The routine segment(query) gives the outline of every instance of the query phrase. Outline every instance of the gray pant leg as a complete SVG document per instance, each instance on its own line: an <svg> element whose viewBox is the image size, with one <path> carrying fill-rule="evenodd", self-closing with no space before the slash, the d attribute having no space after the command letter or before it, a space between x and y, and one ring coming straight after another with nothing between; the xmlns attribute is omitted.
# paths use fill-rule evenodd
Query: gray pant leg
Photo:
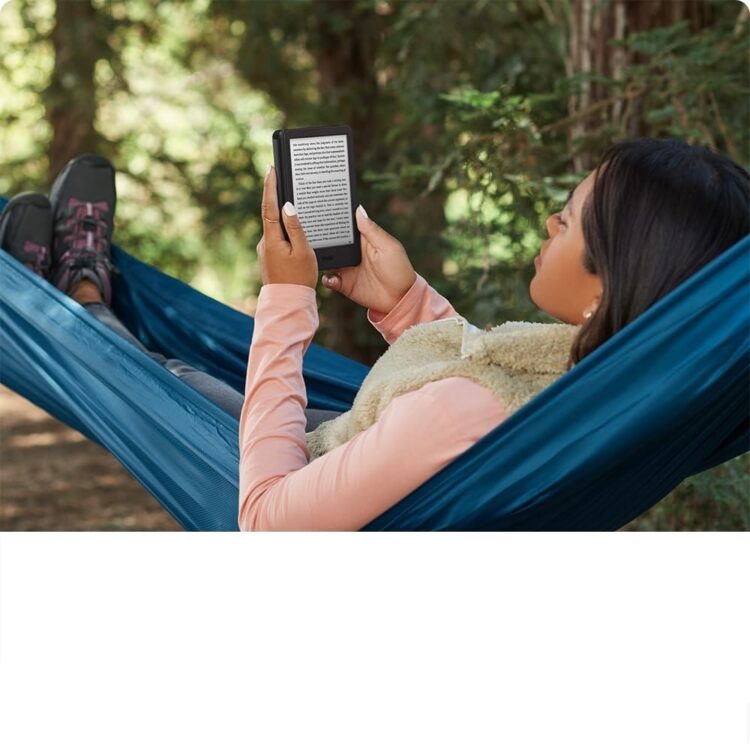
<svg viewBox="0 0 750 750"><path fill-rule="evenodd" d="M219 379L197 369L178 359L169 359L160 353L150 351L134 336L130 332L107 306L101 303L89 303L84 305L89 312L101 322L127 340L157 362L226 411L239 419L244 399L243 395ZM310 432L323 422L334 418L342 412L317 409L305 409L307 420L306 432Z"/></svg>
<svg viewBox="0 0 750 750"><path fill-rule="evenodd" d="M85 305L86 309L101 322L130 342L154 360L165 367L178 377L200 392L223 409L239 419L243 401L243 395L222 381L206 373L196 369L178 359L169 359L160 353L150 351L134 336L130 332L115 315L110 308L101 303L90 303Z"/></svg>
<svg viewBox="0 0 750 750"><path fill-rule="evenodd" d="M306 432L311 432L322 423L333 419L340 415L342 412L331 410L315 409L306 407L305 412L307 420Z"/></svg>

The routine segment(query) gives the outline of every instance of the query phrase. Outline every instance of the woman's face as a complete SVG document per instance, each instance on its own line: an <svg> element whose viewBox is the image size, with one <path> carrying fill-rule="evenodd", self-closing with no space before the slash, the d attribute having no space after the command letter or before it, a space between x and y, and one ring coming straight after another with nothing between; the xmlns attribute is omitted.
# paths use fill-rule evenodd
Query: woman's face
<svg viewBox="0 0 750 750"><path fill-rule="evenodd" d="M586 322L583 313L594 309L598 303L603 289L600 277L587 271L583 266L584 242L581 221L581 210L593 187L594 175L593 170L572 192L567 203L562 211L554 214L547 219L546 226L549 238L542 246L539 254L535 259L536 272L530 284L529 293L532 300L537 306L560 321L576 325Z"/></svg>

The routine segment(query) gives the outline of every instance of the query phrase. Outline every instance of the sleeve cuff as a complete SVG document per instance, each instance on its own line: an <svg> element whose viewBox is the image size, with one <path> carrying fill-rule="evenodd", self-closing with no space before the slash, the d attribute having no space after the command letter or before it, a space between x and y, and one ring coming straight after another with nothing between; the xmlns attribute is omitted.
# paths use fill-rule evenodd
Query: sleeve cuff
<svg viewBox="0 0 750 750"><path fill-rule="evenodd" d="M263 284L258 294L255 313L256 318L262 310L269 308L286 310L290 308L308 309L314 309L317 315L317 297L316 290L306 285L286 283Z"/></svg>
<svg viewBox="0 0 750 750"><path fill-rule="evenodd" d="M414 283L406 293L392 309L389 313L385 314L377 312L368 308L367 315L368 321L379 328L390 330L395 327L406 318L412 317L415 309L420 303L424 296L425 291L428 286L426 279L418 273Z"/></svg>
<svg viewBox="0 0 750 750"><path fill-rule="evenodd" d="M310 336L318 329L319 317L316 290L306 285L284 283L263 285L259 292L254 317L254 338L259 335L278 335L274 333L280 324L286 331L284 338L290 343L289 337ZM294 333L289 332L290 321L293 321Z"/></svg>
<svg viewBox="0 0 750 750"><path fill-rule="evenodd" d="M307 299L316 300L316 290L306 285L290 283L274 283L262 285L258 295L258 305L263 298L271 302L287 301L290 300L299 301Z"/></svg>

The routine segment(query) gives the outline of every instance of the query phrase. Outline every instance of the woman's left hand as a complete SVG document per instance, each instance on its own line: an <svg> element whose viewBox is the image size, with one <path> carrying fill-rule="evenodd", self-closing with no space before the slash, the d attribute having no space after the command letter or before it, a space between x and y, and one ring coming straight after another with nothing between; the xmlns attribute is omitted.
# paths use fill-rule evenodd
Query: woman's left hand
<svg viewBox="0 0 750 750"><path fill-rule="evenodd" d="M304 285L316 289L319 272L317 258L305 235L297 214L291 216L278 209L276 174L273 166L265 178L261 211L263 226L263 235L256 248L260 264L262 284L288 283ZM284 225L289 236L291 243L286 240L280 222L282 213Z"/></svg>

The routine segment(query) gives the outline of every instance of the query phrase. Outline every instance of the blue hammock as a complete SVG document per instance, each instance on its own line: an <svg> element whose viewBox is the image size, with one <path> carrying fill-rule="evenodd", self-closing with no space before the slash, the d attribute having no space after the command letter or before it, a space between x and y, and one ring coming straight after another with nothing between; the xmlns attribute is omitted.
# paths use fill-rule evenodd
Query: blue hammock
<svg viewBox="0 0 750 750"><path fill-rule="evenodd" d="M750 234L666 296L420 487L364 528L374 530L617 529L641 514L688 477L750 450ZM69 298L3 251L0 255L0 377L5 385L109 450L182 526L197 530L237 530L238 493L238 421L104 325ZM121 320L148 348L179 358L242 391L254 319L218 302L114 247L114 310ZM303 373L311 408L348 410L369 367L311 343L303 361Z"/></svg>

